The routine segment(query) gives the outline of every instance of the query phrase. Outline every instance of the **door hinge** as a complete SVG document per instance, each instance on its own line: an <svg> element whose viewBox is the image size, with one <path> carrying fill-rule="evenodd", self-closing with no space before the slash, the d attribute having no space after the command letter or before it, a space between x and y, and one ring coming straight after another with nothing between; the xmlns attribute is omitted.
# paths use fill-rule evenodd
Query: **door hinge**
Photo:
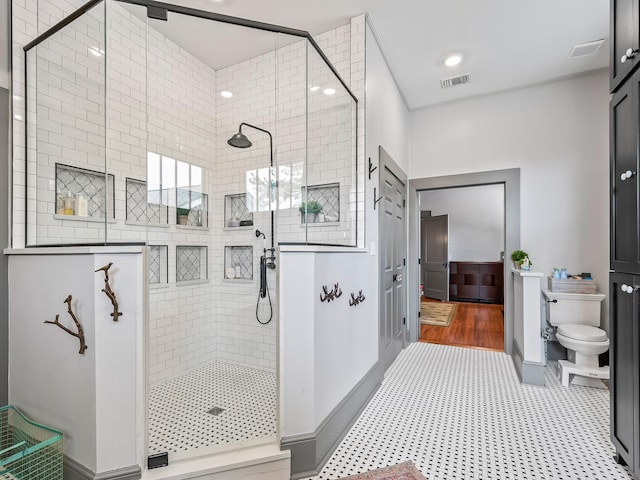
<svg viewBox="0 0 640 480"><path fill-rule="evenodd" d="M407 200L403 199L403 207L407 206L406 205L406 201Z"/></svg>
<svg viewBox="0 0 640 480"><path fill-rule="evenodd" d="M403 258L403 266L407 265L406 264L406 258Z"/></svg>
<svg viewBox="0 0 640 480"><path fill-rule="evenodd" d="M403 325L406 325L406 317L403 317Z"/></svg>
<svg viewBox="0 0 640 480"><path fill-rule="evenodd" d="M418 311L418 318L421 318L421 311Z"/></svg>
<svg viewBox="0 0 640 480"><path fill-rule="evenodd" d="M421 258L418 258L418 265L422 264L421 263Z"/></svg>

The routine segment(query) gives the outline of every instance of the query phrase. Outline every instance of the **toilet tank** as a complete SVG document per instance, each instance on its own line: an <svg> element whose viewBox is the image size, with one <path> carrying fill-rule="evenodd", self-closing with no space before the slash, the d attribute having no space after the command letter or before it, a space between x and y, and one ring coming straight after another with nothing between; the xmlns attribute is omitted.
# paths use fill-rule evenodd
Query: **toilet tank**
<svg viewBox="0 0 640 480"><path fill-rule="evenodd" d="M547 320L553 325L559 325L564 323L579 324L600 327L601 302L605 297L603 293L587 294L565 293L555 293L543 288L543 298L547 303ZM552 300L556 300L555 304Z"/></svg>

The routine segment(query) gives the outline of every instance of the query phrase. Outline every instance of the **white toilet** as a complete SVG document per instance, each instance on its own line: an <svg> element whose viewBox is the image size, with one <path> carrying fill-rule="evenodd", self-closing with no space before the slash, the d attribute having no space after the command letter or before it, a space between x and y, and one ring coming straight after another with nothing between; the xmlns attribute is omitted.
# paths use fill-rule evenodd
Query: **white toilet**
<svg viewBox="0 0 640 480"><path fill-rule="evenodd" d="M547 321L556 328L555 336L559 343L568 350L568 360L558 360L561 381L563 386L568 386L572 375L574 384L606 388L601 379L609 379L609 366L599 367L598 356L609 349L609 340L605 331L599 328L601 303L606 295L600 293L592 294L559 293L543 290L543 295L548 307L547 314Z"/></svg>

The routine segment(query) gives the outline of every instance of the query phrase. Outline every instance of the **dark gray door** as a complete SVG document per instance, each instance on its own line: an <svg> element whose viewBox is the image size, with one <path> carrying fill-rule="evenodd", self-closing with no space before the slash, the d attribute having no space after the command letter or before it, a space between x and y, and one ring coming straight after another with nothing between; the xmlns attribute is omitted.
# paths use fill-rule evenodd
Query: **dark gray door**
<svg viewBox="0 0 640 480"><path fill-rule="evenodd" d="M425 243L426 257L423 268L424 290L425 297L445 301L449 301L449 274L448 251L448 238L449 230L448 215L439 215L437 216L429 216L424 218L424 224L425 238L421 239Z"/></svg>
<svg viewBox="0 0 640 480"><path fill-rule="evenodd" d="M382 360L385 371L404 347L406 315L405 310L405 262L406 240L405 213L405 185L386 166L382 171L382 194L381 241L380 250L383 257L383 270L382 274L383 288L381 331L381 338L383 343L382 354Z"/></svg>

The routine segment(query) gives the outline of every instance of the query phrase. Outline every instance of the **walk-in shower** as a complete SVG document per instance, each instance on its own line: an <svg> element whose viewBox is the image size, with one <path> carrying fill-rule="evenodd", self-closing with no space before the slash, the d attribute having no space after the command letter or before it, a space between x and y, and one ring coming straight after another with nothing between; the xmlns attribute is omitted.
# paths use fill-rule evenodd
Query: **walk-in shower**
<svg viewBox="0 0 640 480"><path fill-rule="evenodd" d="M357 163L357 101L317 43L306 32L145 0L93 0L76 12L67 12L65 19L25 46L25 110L27 129L25 168L24 228L27 246L137 244L146 246L148 295L145 317L147 416L146 455L168 453L169 461L278 440L277 404L278 244L356 245L363 214L362 192ZM323 36L332 45L341 45L342 74L351 70L344 57L351 45L343 32L331 31ZM38 9L54 5L54 0L39 0Z"/></svg>

